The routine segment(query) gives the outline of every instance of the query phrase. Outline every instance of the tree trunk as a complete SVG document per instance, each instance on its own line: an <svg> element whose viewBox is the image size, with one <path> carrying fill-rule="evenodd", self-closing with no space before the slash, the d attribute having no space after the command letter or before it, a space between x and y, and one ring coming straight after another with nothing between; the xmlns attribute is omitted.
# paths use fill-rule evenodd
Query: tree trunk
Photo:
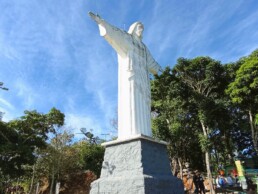
<svg viewBox="0 0 258 194"><path fill-rule="evenodd" d="M54 182L55 172L53 167L52 175L51 179L52 177L51 181L50 190L50 194L54 194L53 193Z"/></svg>
<svg viewBox="0 0 258 194"><path fill-rule="evenodd" d="M33 166L33 172L30 186L29 194L31 194L33 190L34 179L35 173L35 163Z"/></svg>
<svg viewBox="0 0 258 194"><path fill-rule="evenodd" d="M177 159L173 157L171 162L172 172L175 177L177 170Z"/></svg>
<svg viewBox="0 0 258 194"><path fill-rule="evenodd" d="M210 164L209 153L210 152L206 151L205 154L206 167L207 171L207 175L210 187L210 192L211 194L215 194L215 192L213 186L213 180L210 168Z"/></svg>
<svg viewBox="0 0 258 194"><path fill-rule="evenodd" d="M39 194L39 182L37 182L36 189L36 193L34 194Z"/></svg>
<svg viewBox="0 0 258 194"><path fill-rule="evenodd" d="M214 188L213 185L213 180L210 168L210 161L209 152L207 151L205 151L205 159L207 174L208 179L210 188L210 194L215 194ZM201 124L203 131L204 136L207 137L208 135L207 136L207 131L208 131L203 122L204 121L200 121L201 123Z"/></svg>
<svg viewBox="0 0 258 194"><path fill-rule="evenodd" d="M183 176L182 173L183 175L182 164L180 158L178 158L178 162L180 169L180 176L181 180L183 180Z"/></svg>
<svg viewBox="0 0 258 194"><path fill-rule="evenodd" d="M258 137L257 133L258 133L255 129L255 125L253 119L252 111L250 110L248 111L249 115L249 121L251 129L252 138L254 146L256 153L258 153L258 150L257 139L258 141L257 137L258 139L257 135Z"/></svg>

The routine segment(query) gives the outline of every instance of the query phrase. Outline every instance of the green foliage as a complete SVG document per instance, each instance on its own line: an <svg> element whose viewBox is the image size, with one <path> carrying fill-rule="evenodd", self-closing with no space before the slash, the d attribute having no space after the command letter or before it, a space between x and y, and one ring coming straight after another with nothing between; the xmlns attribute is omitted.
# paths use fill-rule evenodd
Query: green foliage
<svg viewBox="0 0 258 194"><path fill-rule="evenodd" d="M196 97L217 97L219 92L220 93L221 93L225 90L223 90L225 83L225 75L226 75L223 67L220 63L219 61L216 61L208 57L197 57L193 59L191 59L179 58L174 70L177 75L178 79L179 78L192 89L195 93L201 95Z"/></svg>
<svg viewBox="0 0 258 194"><path fill-rule="evenodd" d="M51 139L50 144L47 145L46 149L42 149L37 152L38 157L37 161L36 166L37 177L49 177L61 180L62 178L63 177L70 173L72 173L80 170L79 157L79 151L70 145L73 137L74 136L65 131L64 132L58 133Z"/></svg>
<svg viewBox="0 0 258 194"><path fill-rule="evenodd" d="M258 50L254 50L250 55L239 60L240 66L238 70L236 71L234 79L229 85L226 92L230 97L233 103L239 106L239 109L246 111L246 116L248 116L250 124L250 130L252 135L253 145L257 153L258 151L258 127L256 123L257 119L256 115L258 114Z"/></svg>
<svg viewBox="0 0 258 194"><path fill-rule="evenodd" d="M11 121L8 123L0 122L0 170L1 176L15 178L23 176L25 178L30 179L32 177L32 183L39 180L43 177L47 178L52 185L57 180L64 181L69 174L79 172L86 170L90 170L99 176L104 156L104 148L97 144L101 141L98 137L95 137L92 133L82 130L88 140L72 145L72 135L65 131L61 133L60 128L64 122L64 114L54 108L46 114L39 113L36 111L25 111L25 115L18 119ZM52 133L51 137L48 133ZM51 138L49 142L49 137Z"/></svg>
<svg viewBox="0 0 258 194"><path fill-rule="evenodd" d="M227 113L226 108L224 105L224 91L228 83L227 79L228 75L225 70L225 67L221 65L221 63L212 59L208 57L197 57L193 59L186 59L182 58L178 59L178 62L174 68L174 71L180 81L186 84L190 91L191 99L192 106L197 110L198 120L203 124L201 132L206 133L204 134L209 135L212 131L216 129L219 123L218 121L221 113L223 112Z"/></svg>
<svg viewBox="0 0 258 194"><path fill-rule="evenodd" d="M34 170L34 178L37 182L43 178L46 178L50 184L50 190L53 190L55 182L61 182L62 184L69 180L69 175L78 173L79 174L86 170L90 170L99 176L104 156L104 148L94 142L88 141L88 139L73 143L72 142L73 135L66 130L62 131L63 129L59 128L55 130L55 135L53 136L45 149L39 149L36 151L37 159ZM87 135L92 139L97 138L93 135ZM86 129L82 131L87 133Z"/></svg>
<svg viewBox="0 0 258 194"><path fill-rule="evenodd" d="M236 76L234 81L230 84L227 90L227 92L230 96L233 102L239 104L246 105L250 107L258 103L258 96L257 98L258 92L258 50L255 50L251 55L245 58L241 59L242 63L240 67L236 72Z"/></svg>
<svg viewBox="0 0 258 194"><path fill-rule="evenodd" d="M227 75L223 66L219 62L212 59L208 57L198 57L193 59L186 59L182 58L178 59L178 62L174 68L174 71L180 81L186 84L190 91L192 107L196 108L199 121L204 124L205 130L214 128L218 123L215 118L219 115L216 113L221 112L222 107L219 99L222 99L224 94L224 90L227 85L227 80L226 82ZM207 131L205 133L209 135L210 131Z"/></svg>
<svg viewBox="0 0 258 194"><path fill-rule="evenodd" d="M221 63L208 57L199 57L192 59L180 58L173 69L167 68L160 76L156 76L152 83L152 95L153 99L152 106L152 110L155 111L156 115L152 122L153 128L153 135L170 143L169 149L171 156L178 157L185 161L190 161L192 167L200 169L203 169L199 162L205 162L199 158L203 158L202 152L209 152L218 164L222 162L221 159L229 160L226 156L232 155L232 140L225 138L221 141L217 141L223 136L230 136L231 123L230 116L229 100L224 93L230 79L234 74L235 65L228 65L227 67L231 71L227 71L226 67L221 65Z"/></svg>
<svg viewBox="0 0 258 194"><path fill-rule="evenodd" d="M163 140L169 142L169 153L171 158L177 158L183 161L190 161L192 165L197 168L202 169L202 160L198 160L198 156L200 159L202 154L200 148L197 141L196 131L200 128L200 124L193 119L196 114L196 109L192 105L192 101L191 92L185 83L182 82L177 78L175 73L168 66L161 75L155 77L151 84L152 84L151 91L152 89L152 109L155 116L152 120L153 135L158 138Z"/></svg>
<svg viewBox="0 0 258 194"><path fill-rule="evenodd" d="M104 159L104 154L105 148L98 144L93 144L83 141L81 142L79 142L76 146L80 153L80 163L81 165L83 170L89 170L93 172L99 177L100 175L101 170L102 166L102 163Z"/></svg>
<svg viewBox="0 0 258 194"><path fill-rule="evenodd" d="M212 144L209 138L206 136L202 134L198 134L199 140L200 145L203 152L210 151L211 149Z"/></svg>
<svg viewBox="0 0 258 194"><path fill-rule="evenodd" d="M0 144L0 152L1 156L0 160L1 166L1 170L5 176L18 177L26 173L22 167L25 165L32 165L35 161L36 157L34 154L34 150L37 148L45 148L46 144L47 136L49 132L55 132L55 127L63 124L64 118L64 114L54 108L47 114L42 114L35 111L25 111L25 115L19 119L10 121L9 123L0 122L0 139L2 140Z"/></svg>
<svg viewBox="0 0 258 194"><path fill-rule="evenodd" d="M21 152L20 147L15 143L18 142L19 137L17 132L7 126L7 124L1 121L0 122L0 170L2 175L8 175L12 177L16 175L17 174L21 174L21 164L16 162L20 162L16 159L20 156Z"/></svg>
<svg viewBox="0 0 258 194"><path fill-rule="evenodd" d="M65 115L57 109L56 108L52 108L49 112L49 113L44 116L46 116L46 120L48 127L48 131L51 132L55 133L55 126L60 127L64 124L64 121Z"/></svg>
<svg viewBox="0 0 258 194"><path fill-rule="evenodd" d="M85 128L81 128L80 130L83 135L85 135L85 140L91 144L96 144L103 143L103 139L102 141L98 136L93 136L95 135L91 132L94 130L90 129L90 131L86 131L88 130Z"/></svg>

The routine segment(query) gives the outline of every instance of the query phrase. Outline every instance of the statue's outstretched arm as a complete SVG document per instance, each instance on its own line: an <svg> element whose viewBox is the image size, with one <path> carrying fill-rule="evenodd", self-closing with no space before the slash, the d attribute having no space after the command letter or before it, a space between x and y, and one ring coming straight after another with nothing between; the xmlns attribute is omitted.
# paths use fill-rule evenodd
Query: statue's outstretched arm
<svg viewBox="0 0 258 194"><path fill-rule="evenodd" d="M100 35L104 37L109 44L115 49L118 54L122 56L126 56L126 54L129 48L129 34L116 27L110 24L103 19L97 14L95 14L91 12L88 12L89 16L98 24L100 32Z"/></svg>
<svg viewBox="0 0 258 194"><path fill-rule="evenodd" d="M95 14L91 12L88 12L89 16L98 24L99 24L104 20L97 14Z"/></svg>

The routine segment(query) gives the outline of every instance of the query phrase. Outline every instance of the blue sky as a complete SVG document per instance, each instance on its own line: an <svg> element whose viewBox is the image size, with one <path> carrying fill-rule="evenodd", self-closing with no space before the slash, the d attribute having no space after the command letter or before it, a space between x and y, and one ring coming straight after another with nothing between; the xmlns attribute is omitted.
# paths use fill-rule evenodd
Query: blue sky
<svg viewBox="0 0 258 194"><path fill-rule="evenodd" d="M134 21L141 21L145 27L143 41L147 46L158 63L164 67L168 65L173 66L179 57L193 58L197 56L209 56L224 63L233 62L249 54L258 47L258 0L216 0L212 1L202 0L129 0L117 1L111 0L3 0L0 3L0 79L10 91L0 91L0 111L5 112L3 120L8 121L19 117L23 115L24 110L36 110L42 113L47 113L53 106L62 111L66 116L66 127L72 129L72 133L78 133L80 128L92 129L95 134L99 135L109 133L115 134L114 130L110 124L110 120L115 117L117 106L117 57L115 52L99 35L97 25L89 18L87 13L91 11L100 15L106 20L118 27L127 30Z"/></svg>

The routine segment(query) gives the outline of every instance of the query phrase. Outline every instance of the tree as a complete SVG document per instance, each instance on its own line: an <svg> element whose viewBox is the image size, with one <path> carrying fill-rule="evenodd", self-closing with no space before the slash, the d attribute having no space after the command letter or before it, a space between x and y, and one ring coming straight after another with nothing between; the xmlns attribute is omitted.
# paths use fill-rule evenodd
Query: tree
<svg viewBox="0 0 258 194"><path fill-rule="evenodd" d="M52 193L54 188L54 184L57 182L63 181L68 174L76 172L80 170L79 157L79 151L75 149L75 148L71 146L73 135L68 133L67 130L63 132L56 132L56 134L51 140L46 149L39 150L38 154L38 158L35 171L36 171L37 179L39 179L43 177L47 177L50 183L50 193Z"/></svg>
<svg viewBox="0 0 258 194"><path fill-rule="evenodd" d="M1 166L1 170L5 176L18 177L25 173L24 169L22 167L25 165L31 165L35 162L36 156L34 153L35 148L46 148L46 141L48 138L48 133L50 132L55 133L55 127L63 125L64 119L64 114L58 110L53 108L46 114L42 114L35 111L25 111L25 115L18 119L6 123L0 122L0 131L1 129L0 137L1 141L0 146L0 153L1 157L0 160Z"/></svg>
<svg viewBox="0 0 258 194"><path fill-rule="evenodd" d="M218 60L216 61L208 57L196 57L198 58L191 59L179 58L175 67L174 68L174 72L177 78L187 85L191 91L192 98L197 110L198 119L201 125L202 133L199 134L199 141L203 151L204 151L205 155L206 168L210 184L212 188L212 178L210 166L210 155L211 147L212 143L210 138L214 131L220 129L218 119L219 113L222 113L224 109L223 104L220 100L221 95L223 95L225 87L227 86L225 70ZM210 193L214 193L213 188Z"/></svg>
<svg viewBox="0 0 258 194"><path fill-rule="evenodd" d="M83 170L89 170L95 173L99 178L101 170L103 161L104 160L104 156L105 148L98 144L93 144L83 141L80 142L78 142L76 146L75 144L76 149L79 149L80 157L80 163L82 167Z"/></svg>
<svg viewBox="0 0 258 194"><path fill-rule="evenodd" d="M153 117L152 121L153 135L156 137L169 143L168 147L170 158L172 162L173 170L173 174L175 174L177 169L178 164L182 175L182 169L185 162L190 162L192 167L202 169L202 161L197 158L202 158L202 154L198 142L194 141L198 138L196 131L200 125L196 121L194 115L196 113L196 109L191 106L191 99L188 86L179 80L170 68L166 67L162 74L155 76L155 79L151 82L152 100L152 105Z"/></svg>
<svg viewBox="0 0 258 194"><path fill-rule="evenodd" d="M1 175L4 176L14 177L18 175L18 176L22 173L20 168L21 164L21 163L26 162L24 157L22 160L21 157L19 152L21 152L20 150L21 146L17 145L18 139L19 138L18 133L14 130L8 127L6 123L0 121L0 167ZM16 158L21 158L18 160Z"/></svg>
<svg viewBox="0 0 258 194"><path fill-rule="evenodd" d="M101 170L102 166L102 163L104 159L104 154L105 150L104 147L103 147L99 144L105 142L97 136L96 136L92 133L86 130L88 129L82 127L81 132L85 135L85 139L81 140L81 141L74 144L74 147L79 150L80 160L80 164L83 170L89 170L95 173L99 178Z"/></svg>
<svg viewBox="0 0 258 194"><path fill-rule="evenodd" d="M240 68L236 72L235 78L233 82L229 85L226 91L231 98L232 102L238 105L242 109L246 112L249 118L249 122L252 136L254 148L258 154L258 127L257 123L258 119L258 49L254 51L248 56L240 59L239 63L241 63Z"/></svg>
<svg viewBox="0 0 258 194"><path fill-rule="evenodd" d="M35 165L35 179L38 180L45 178L47 178L50 186L48 189L50 194L53 192L55 183L60 182L63 187L67 182L69 182L71 177L72 177L76 174L82 174L85 170L89 170L93 172L99 176L101 169L104 156L104 148L98 144L99 140L95 135L88 131L84 128L80 129L84 134L86 138L78 142L72 143L72 139L73 135L70 134L66 131L57 130L55 135L45 149L38 150L37 155L38 155L38 159Z"/></svg>
<svg viewBox="0 0 258 194"><path fill-rule="evenodd" d="M89 141L89 144L96 144L103 143L103 140L99 138L100 137L94 135L92 132L94 130L90 129L90 131L86 131L88 130L85 128L81 128L80 130L83 135L85 135L85 139L88 143Z"/></svg>

